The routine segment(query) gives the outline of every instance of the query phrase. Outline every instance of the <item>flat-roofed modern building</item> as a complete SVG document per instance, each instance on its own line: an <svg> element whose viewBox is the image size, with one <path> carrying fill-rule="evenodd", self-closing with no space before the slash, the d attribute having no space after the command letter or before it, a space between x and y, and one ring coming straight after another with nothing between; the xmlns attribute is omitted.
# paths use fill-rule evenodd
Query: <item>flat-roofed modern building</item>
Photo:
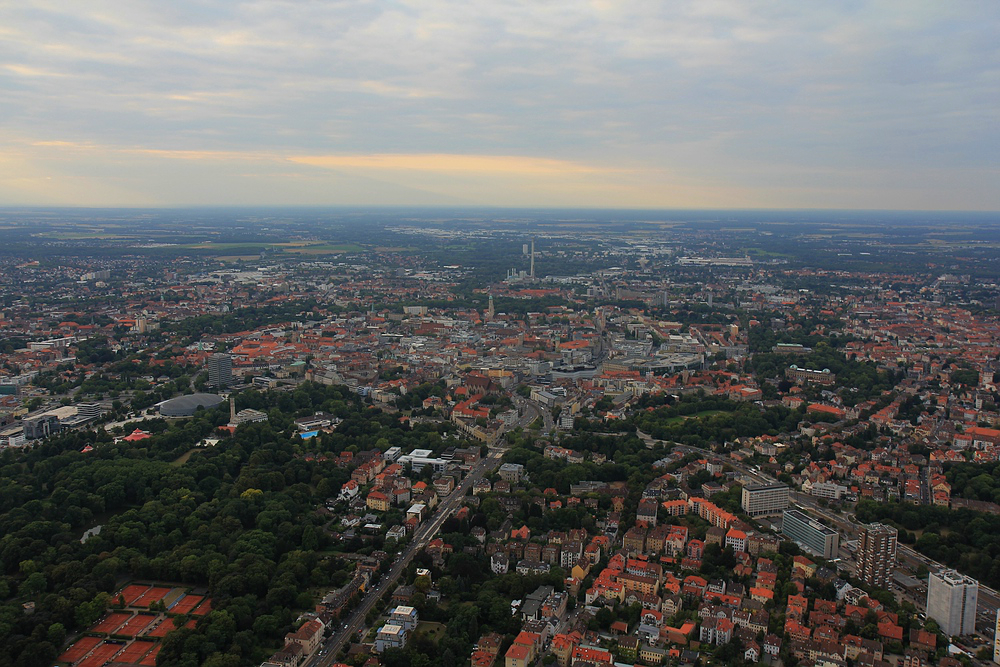
<svg viewBox="0 0 1000 667"><path fill-rule="evenodd" d="M1000 664L1000 609L998 609L996 615L995 632L993 654L993 662Z"/></svg>
<svg viewBox="0 0 1000 667"><path fill-rule="evenodd" d="M817 497L830 499L839 500L848 492L848 487L828 482L817 482L812 484L809 490L810 495Z"/></svg>
<svg viewBox="0 0 1000 667"><path fill-rule="evenodd" d="M742 506L745 512L751 517L781 514L789 505L790 489L786 484L752 485L743 487L742 494Z"/></svg>
<svg viewBox="0 0 1000 667"><path fill-rule="evenodd" d="M382 653L388 648L403 648L406 646L408 635L407 631L400 625L388 623L379 628L374 645L374 650L378 653Z"/></svg>
<svg viewBox="0 0 1000 667"><path fill-rule="evenodd" d="M896 562L897 541L898 531L893 527L877 523L860 526L857 553L857 577L869 585L881 588L888 588Z"/></svg>
<svg viewBox="0 0 1000 667"><path fill-rule="evenodd" d="M389 624L402 626L405 631L410 632L415 631L419 618L417 610L410 606L401 605L394 608L390 613L388 620Z"/></svg>
<svg viewBox="0 0 1000 667"><path fill-rule="evenodd" d="M421 472L425 466L431 465L435 472L444 472L448 465L448 461L442 458L432 456L432 451L424 449L414 449L408 454L398 457L396 462L405 467L408 463L414 472Z"/></svg>
<svg viewBox="0 0 1000 667"><path fill-rule="evenodd" d="M89 402L85 403L77 403L77 415L88 420L99 419L103 411L101 403L93 402Z"/></svg>
<svg viewBox="0 0 1000 667"><path fill-rule="evenodd" d="M784 510L782 517L782 533L813 554L829 560L837 557L839 546L839 532L824 525L803 512L794 509Z"/></svg>
<svg viewBox="0 0 1000 667"><path fill-rule="evenodd" d="M929 574L926 611L927 617L936 621L943 632L948 635L967 635L975 632L978 597L978 582L952 569Z"/></svg>
<svg viewBox="0 0 1000 667"><path fill-rule="evenodd" d="M232 369L232 356L224 353L216 353L208 357L206 365L209 375L209 385L217 389L227 387L232 384L233 380Z"/></svg>

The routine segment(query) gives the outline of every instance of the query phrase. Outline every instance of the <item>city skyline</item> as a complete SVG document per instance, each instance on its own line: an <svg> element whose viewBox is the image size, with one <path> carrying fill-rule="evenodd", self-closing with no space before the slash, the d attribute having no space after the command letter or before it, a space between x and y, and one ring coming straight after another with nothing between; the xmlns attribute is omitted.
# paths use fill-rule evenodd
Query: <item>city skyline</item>
<svg viewBox="0 0 1000 667"><path fill-rule="evenodd" d="M596 2L539 6L478 3L350 3L336 7L274 3L174 5L90 3L79 6L40 2L0 9L0 80L6 103L0 131L0 206L419 205L636 208L788 208L1000 210L1000 171L997 164L1000 53L994 41L999 17L985 4L856 3L848 7L811 7L806 15L788 2L753 8L729 2L652 5Z"/></svg>

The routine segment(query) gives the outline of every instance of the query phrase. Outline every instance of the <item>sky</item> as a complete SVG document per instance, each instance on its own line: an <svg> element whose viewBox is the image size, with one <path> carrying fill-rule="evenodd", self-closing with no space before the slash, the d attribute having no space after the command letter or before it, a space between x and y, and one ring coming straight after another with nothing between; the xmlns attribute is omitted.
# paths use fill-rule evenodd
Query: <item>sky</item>
<svg viewBox="0 0 1000 667"><path fill-rule="evenodd" d="M682 0L341 0L85 0L0 1L0 206L403 205L641 208L835 208L927 210L1000 210L1000 4L993 0L842 2Z"/></svg>

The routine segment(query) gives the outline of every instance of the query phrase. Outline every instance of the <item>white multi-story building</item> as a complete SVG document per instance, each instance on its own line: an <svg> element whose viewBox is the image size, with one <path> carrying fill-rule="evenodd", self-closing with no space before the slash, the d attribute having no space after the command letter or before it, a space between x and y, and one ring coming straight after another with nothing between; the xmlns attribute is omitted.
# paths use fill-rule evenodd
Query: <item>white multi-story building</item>
<svg viewBox="0 0 1000 667"><path fill-rule="evenodd" d="M848 491L848 487L830 482L815 482L810 485L808 492L811 496L822 498L840 500ZM802 490L806 490L804 484Z"/></svg>
<svg viewBox="0 0 1000 667"><path fill-rule="evenodd" d="M935 620L946 635L965 635L974 633L978 598L978 581L952 570L929 574L927 600L927 617Z"/></svg>
<svg viewBox="0 0 1000 667"><path fill-rule="evenodd" d="M813 554L826 559L836 558L839 548L839 533L821 523L812 517L798 510L786 510L782 516L782 534L790 538Z"/></svg>
<svg viewBox="0 0 1000 667"><path fill-rule="evenodd" d="M995 627L995 634L993 658L993 662L1000 664L1000 608L997 612Z"/></svg>
<svg viewBox="0 0 1000 667"><path fill-rule="evenodd" d="M432 451L425 449L414 449L408 454L399 457L396 462L405 467L408 463L414 472L418 472L422 471L424 467L430 465L435 472L444 472L448 463L445 459L432 456Z"/></svg>
<svg viewBox="0 0 1000 667"><path fill-rule="evenodd" d="M769 484L767 485L751 485L743 487L742 494L742 506L744 510L750 517L754 517L779 514L789 506L790 490L786 484Z"/></svg>
<svg viewBox="0 0 1000 667"><path fill-rule="evenodd" d="M381 653L390 648L404 648L406 644L408 633L401 625L387 623L377 632L374 648L376 652Z"/></svg>
<svg viewBox="0 0 1000 667"><path fill-rule="evenodd" d="M396 607L390 612L388 620L389 624L399 625L403 627L405 631L410 632L414 631L418 623L418 613L416 609L410 606L401 605Z"/></svg>

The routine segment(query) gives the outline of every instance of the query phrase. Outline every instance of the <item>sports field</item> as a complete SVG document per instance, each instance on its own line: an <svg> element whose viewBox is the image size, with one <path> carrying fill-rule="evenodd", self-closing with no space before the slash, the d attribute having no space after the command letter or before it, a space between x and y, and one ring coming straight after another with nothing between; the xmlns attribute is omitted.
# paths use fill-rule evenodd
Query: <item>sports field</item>
<svg viewBox="0 0 1000 667"><path fill-rule="evenodd" d="M116 662L123 663L133 663L137 662L152 648L157 645L152 642L136 641L127 646L120 654L116 656Z"/></svg>
<svg viewBox="0 0 1000 667"><path fill-rule="evenodd" d="M146 614L137 614L117 630L114 634L132 637L137 637L148 626L156 619L156 615Z"/></svg>
<svg viewBox="0 0 1000 667"><path fill-rule="evenodd" d="M58 659L62 662L75 663L89 653L93 648L99 644L102 640L96 637L84 636L67 649Z"/></svg>
<svg viewBox="0 0 1000 667"><path fill-rule="evenodd" d="M80 663L79 667L101 667L124 648L124 643L120 642L105 642L98 646Z"/></svg>
<svg viewBox="0 0 1000 667"><path fill-rule="evenodd" d="M131 618L132 614L125 612L113 612L106 617L93 627L91 631L98 633L112 633L116 630Z"/></svg>
<svg viewBox="0 0 1000 667"><path fill-rule="evenodd" d="M204 600L203 596L191 595L186 595L167 610L172 614L186 614L190 612L194 609Z"/></svg>

